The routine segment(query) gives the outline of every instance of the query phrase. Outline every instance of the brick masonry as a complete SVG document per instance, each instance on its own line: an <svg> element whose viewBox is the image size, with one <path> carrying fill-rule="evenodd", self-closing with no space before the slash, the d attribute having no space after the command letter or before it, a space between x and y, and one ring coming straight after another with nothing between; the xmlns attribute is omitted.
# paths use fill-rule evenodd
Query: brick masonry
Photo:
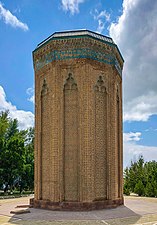
<svg viewBox="0 0 157 225"><path fill-rule="evenodd" d="M62 210L87 210L112 207L123 204L122 179L122 161L123 156L122 151L122 80L121 73L123 65L123 60L116 45L88 36L75 36L71 37L66 35L61 38L53 38L42 45L33 52L33 57L35 73L35 196L33 201L34 207ZM75 50L79 49L79 53Z"/></svg>

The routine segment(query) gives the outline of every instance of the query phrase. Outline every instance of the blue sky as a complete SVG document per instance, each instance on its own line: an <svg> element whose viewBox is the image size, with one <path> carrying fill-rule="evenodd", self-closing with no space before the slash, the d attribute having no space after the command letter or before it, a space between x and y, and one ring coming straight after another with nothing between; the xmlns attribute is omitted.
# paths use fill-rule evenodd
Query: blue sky
<svg viewBox="0 0 157 225"><path fill-rule="evenodd" d="M145 160L157 160L157 43L156 39L157 35L157 1L153 0L91 0L47 0L43 1L35 0L16 0L12 1L8 0L2 0L0 3L0 110L4 110L9 109L11 118L18 118L19 122L21 128L25 128L33 125L34 119L34 76L32 60L32 52L35 48L37 44L56 31L70 30L75 29L87 29L101 33L104 35L111 36L118 46L123 56L125 61L123 73L123 101L124 111L123 115L124 125L124 166L129 165L131 159L137 159L140 154L144 155Z"/></svg>

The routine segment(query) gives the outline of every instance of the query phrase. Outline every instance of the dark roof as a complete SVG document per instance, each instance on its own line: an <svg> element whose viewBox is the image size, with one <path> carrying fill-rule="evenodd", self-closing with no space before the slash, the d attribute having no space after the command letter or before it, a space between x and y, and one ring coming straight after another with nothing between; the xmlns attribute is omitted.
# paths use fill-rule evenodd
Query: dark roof
<svg viewBox="0 0 157 225"><path fill-rule="evenodd" d="M103 35L89 30L83 29L79 29L81 30L73 30L57 32L54 33L37 45L36 49L32 52L34 52L51 40L56 39L71 38L75 37L73 38L79 37L88 36L92 38L96 39L109 44L112 45L114 45L117 49L123 61L124 61L122 56L117 46L112 39L112 38Z"/></svg>
<svg viewBox="0 0 157 225"><path fill-rule="evenodd" d="M50 40L54 38L72 37L73 36L82 36L86 35L94 37L98 39L103 40L110 43L114 44L113 40L111 39L113 38L108 37L98 33L91 31L83 29L81 30L74 30L68 31L56 32L51 35L43 41L37 45L37 48L41 46Z"/></svg>

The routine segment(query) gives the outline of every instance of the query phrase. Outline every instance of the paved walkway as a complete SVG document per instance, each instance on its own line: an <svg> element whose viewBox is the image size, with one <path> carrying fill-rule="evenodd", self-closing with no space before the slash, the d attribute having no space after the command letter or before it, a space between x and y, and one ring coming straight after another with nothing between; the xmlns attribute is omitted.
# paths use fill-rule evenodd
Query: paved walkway
<svg viewBox="0 0 157 225"><path fill-rule="evenodd" d="M15 210L16 205L26 205L30 202L28 197L23 197L23 198L3 200L0 200L0 225L19 225L61 225L78 225L82 224L89 225L130 225L134 224L139 225L157 225L157 199L153 198L128 197L125 197L125 206L121 206L114 209L97 210L86 212L66 212L54 211L38 209L31 208L30 213L24 214L15 215L10 213L10 211Z"/></svg>

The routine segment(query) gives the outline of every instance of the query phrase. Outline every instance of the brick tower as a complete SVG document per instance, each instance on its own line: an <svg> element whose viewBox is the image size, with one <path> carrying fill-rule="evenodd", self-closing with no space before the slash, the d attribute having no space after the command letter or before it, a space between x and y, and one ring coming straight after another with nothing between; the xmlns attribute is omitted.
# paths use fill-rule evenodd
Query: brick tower
<svg viewBox="0 0 157 225"><path fill-rule="evenodd" d="M63 210L87 210L114 207L123 204L122 179L122 77L123 59L116 45L111 38L86 30L76 30L78 31L57 32L52 35L39 44L33 52L33 56L35 75L35 196L32 202L35 207Z"/></svg>

